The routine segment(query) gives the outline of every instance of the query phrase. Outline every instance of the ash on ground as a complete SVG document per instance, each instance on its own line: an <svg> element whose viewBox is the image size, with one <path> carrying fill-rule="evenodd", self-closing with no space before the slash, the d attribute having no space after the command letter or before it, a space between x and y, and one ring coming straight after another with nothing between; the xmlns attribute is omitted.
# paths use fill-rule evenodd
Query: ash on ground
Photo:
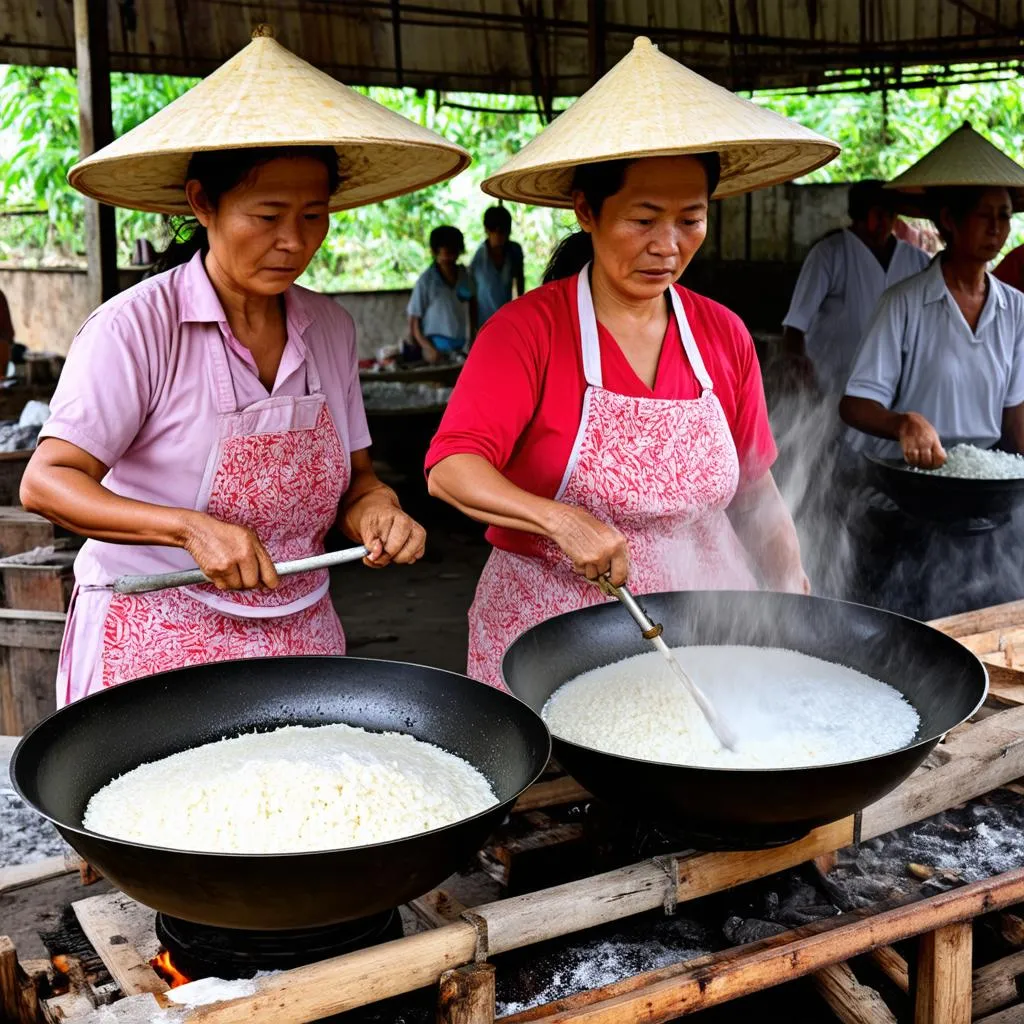
<svg viewBox="0 0 1024 1024"><path fill-rule="evenodd" d="M917 895L926 896L963 884L977 881L1020 867L1024 862L1024 797L1004 788L959 807L840 852L836 868L827 876L834 897L850 908L863 907L888 898Z"/></svg>
<svg viewBox="0 0 1024 1024"><path fill-rule="evenodd" d="M51 824L28 807L16 794L4 778L0 777L0 868L15 865L26 864L61 854L64 849L64 842Z"/></svg>
<svg viewBox="0 0 1024 1024"><path fill-rule="evenodd" d="M703 923L679 916L667 917L660 915L647 915L573 936L529 947L525 950L497 958L497 1011L499 1016L512 1014L615 982L632 975L698 957L722 947L722 941Z"/></svg>

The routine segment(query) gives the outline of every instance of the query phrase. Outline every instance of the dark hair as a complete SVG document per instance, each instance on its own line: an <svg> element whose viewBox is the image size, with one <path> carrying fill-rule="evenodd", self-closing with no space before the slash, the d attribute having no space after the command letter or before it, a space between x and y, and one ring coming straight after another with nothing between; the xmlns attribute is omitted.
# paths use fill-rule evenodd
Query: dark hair
<svg viewBox="0 0 1024 1024"><path fill-rule="evenodd" d="M198 180L209 203L216 209L223 196L249 179L258 168L276 159L303 157L321 160L328 172L328 194L333 195L341 185L342 177L336 149L329 146L286 146L197 152L191 156L184 181ZM192 216L173 219L171 223L173 239L166 249L158 255L151 273L160 273L187 262L198 252L206 252L209 246L206 229Z"/></svg>
<svg viewBox="0 0 1024 1024"><path fill-rule="evenodd" d="M442 248L454 250L457 255L461 255L465 249L463 233L456 227L449 225L443 225L434 229L431 233L429 242L431 250L435 254Z"/></svg>
<svg viewBox="0 0 1024 1024"><path fill-rule="evenodd" d="M507 235L511 233L512 219L508 210L502 206L492 206L485 211L483 219L483 224L485 231L501 232Z"/></svg>
<svg viewBox="0 0 1024 1024"><path fill-rule="evenodd" d="M580 165L575 169L570 189L581 192L595 217L599 217L604 202L622 189L627 170L637 160L623 159ZM591 236L583 231L576 231L562 239L555 248L543 275L543 284L576 275L593 259L594 251ZM710 199L718 185L721 172L721 162L719 153L688 153L703 165L707 180L707 194Z"/></svg>
<svg viewBox="0 0 1024 1024"><path fill-rule="evenodd" d="M872 209L880 208L890 212L895 209L895 197L893 193L884 189L882 180L865 179L851 185L848 192L847 209L849 218L855 223L864 221Z"/></svg>
<svg viewBox="0 0 1024 1024"><path fill-rule="evenodd" d="M948 246L953 240L952 233L942 225L942 212L946 211L955 224L960 224L977 205L990 186L972 186L953 186L929 189L926 194L929 215L944 243Z"/></svg>

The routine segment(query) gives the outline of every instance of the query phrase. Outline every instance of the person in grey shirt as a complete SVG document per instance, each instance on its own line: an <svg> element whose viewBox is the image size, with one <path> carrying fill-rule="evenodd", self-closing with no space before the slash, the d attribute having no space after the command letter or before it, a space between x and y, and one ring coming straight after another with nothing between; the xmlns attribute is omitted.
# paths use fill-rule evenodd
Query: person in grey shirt
<svg viewBox="0 0 1024 1024"><path fill-rule="evenodd" d="M501 307L512 300L514 287L516 296L521 296L525 290L523 250L519 244L510 240L512 220L507 208L493 205L485 211L483 222L486 239L477 249L470 263L470 269L476 289L479 313L479 322L481 326Z"/></svg>
<svg viewBox="0 0 1024 1024"><path fill-rule="evenodd" d="M462 351L475 336L477 325L477 311L476 296L472 278L465 267L458 262L465 248L462 232L453 226L444 225L434 229L430 237L430 245L434 260L433 265L417 281L407 308L411 343L405 354L407 359L423 359L432 364L443 356Z"/></svg>

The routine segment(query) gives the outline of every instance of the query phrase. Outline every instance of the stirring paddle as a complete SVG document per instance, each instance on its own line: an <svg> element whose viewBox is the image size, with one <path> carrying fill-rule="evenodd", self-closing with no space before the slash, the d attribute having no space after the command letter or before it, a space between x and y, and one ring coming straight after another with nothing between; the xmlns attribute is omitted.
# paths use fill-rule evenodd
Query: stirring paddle
<svg viewBox="0 0 1024 1024"><path fill-rule="evenodd" d="M713 704L699 687L684 670L662 637L663 625L653 623L626 585L615 587L606 576L598 581L599 588L608 595L617 598L625 607L640 628L644 638L652 642L700 709L718 740L726 749L736 750L737 738L730 726L726 723Z"/></svg>

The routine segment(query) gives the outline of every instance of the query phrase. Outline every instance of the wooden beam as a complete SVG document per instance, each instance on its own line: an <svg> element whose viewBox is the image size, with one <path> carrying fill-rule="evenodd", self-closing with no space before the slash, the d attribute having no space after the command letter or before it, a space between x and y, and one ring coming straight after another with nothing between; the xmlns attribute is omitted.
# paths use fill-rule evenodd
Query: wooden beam
<svg viewBox="0 0 1024 1024"><path fill-rule="evenodd" d="M876 990L860 983L847 963L838 963L822 969L814 974L812 979L815 989L842 1024L897 1024L896 1017Z"/></svg>
<svg viewBox="0 0 1024 1024"><path fill-rule="evenodd" d="M80 156L88 156L113 141L109 48L108 0L74 0L74 14L77 75L79 99ZM111 207L88 199L85 203L85 221L88 283L90 307L95 308L118 292L115 210Z"/></svg>
<svg viewBox="0 0 1024 1024"><path fill-rule="evenodd" d="M817 972L831 964L845 962L879 945L890 944L965 921L990 910L999 910L1013 904L1016 893L1024 890L1024 868L923 900L911 898L830 918L757 942L642 974L541 1007L500 1019L500 1024L523 1024L542 1020L547 1024L618 1024L642 1020L643 1024L659 1024ZM970 993L969 968L966 991Z"/></svg>
<svg viewBox="0 0 1024 1024"><path fill-rule="evenodd" d="M1015 1005L997 1013L978 1020L975 1024L1024 1024L1024 1004L1019 1003Z"/></svg>
<svg viewBox="0 0 1024 1024"><path fill-rule="evenodd" d="M67 866L63 854L26 864L0 868L0 894L23 888L70 873L74 869Z"/></svg>
<svg viewBox="0 0 1024 1024"><path fill-rule="evenodd" d="M916 980L914 1024L970 1024L972 996L972 921L962 921L949 924L923 935L920 941Z"/></svg>
<svg viewBox="0 0 1024 1024"><path fill-rule="evenodd" d="M528 788L516 802L513 808L513 813L591 800L593 796L570 776L564 776L547 782L536 783Z"/></svg>
<svg viewBox="0 0 1024 1024"><path fill-rule="evenodd" d="M889 946L881 946L871 951L869 957L888 979L904 994L910 994L909 967L907 961Z"/></svg>
<svg viewBox="0 0 1024 1024"><path fill-rule="evenodd" d="M1003 1009L1018 1001L1020 997L1018 992L1017 979L1024 971L1024 951L1010 955L974 971L972 984L973 996L972 1015L976 1018L982 1017Z"/></svg>
<svg viewBox="0 0 1024 1024"><path fill-rule="evenodd" d="M591 84L595 83L605 74L607 61L606 54L606 40L607 36L606 19L606 0L588 0L588 50L589 72Z"/></svg>
<svg viewBox="0 0 1024 1024"><path fill-rule="evenodd" d="M492 964L480 963L454 969L446 972L440 979L438 1003L437 1024L493 1024L495 1017L495 968Z"/></svg>
<svg viewBox="0 0 1024 1024"><path fill-rule="evenodd" d="M88 898L74 903L73 910L84 933L126 996L148 993L164 993L170 988L141 957L132 944L125 940L123 925L117 912L117 905L106 896Z"/></svg>

